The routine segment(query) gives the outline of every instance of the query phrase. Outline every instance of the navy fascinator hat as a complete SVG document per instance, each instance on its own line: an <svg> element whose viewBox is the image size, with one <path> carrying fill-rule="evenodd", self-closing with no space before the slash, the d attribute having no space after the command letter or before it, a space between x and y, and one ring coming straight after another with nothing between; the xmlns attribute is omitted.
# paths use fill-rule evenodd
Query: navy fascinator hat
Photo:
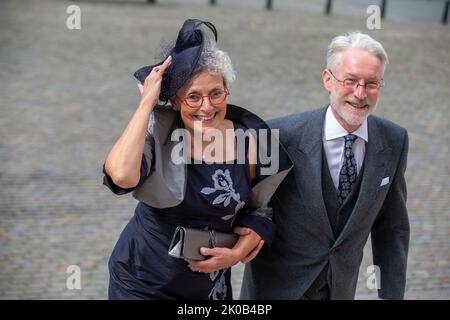
<svg viewBox="0 0 450 320"><path fill-rule="evenodd" d="M154 67L161 65L169 55L172 57L172 62L163 75L159 100L167 102L186 82L190 77L194 71L204 47L207 37L204 32L200 27L203 25L207 26L214 34L215 41L217 41L217 32L215 26L210 22L194 19L187 19L184 23L178 34L174 48L172 48L164 59L160 62L154 65L142 67L133 74L143 84L146 78Z"/></svg>

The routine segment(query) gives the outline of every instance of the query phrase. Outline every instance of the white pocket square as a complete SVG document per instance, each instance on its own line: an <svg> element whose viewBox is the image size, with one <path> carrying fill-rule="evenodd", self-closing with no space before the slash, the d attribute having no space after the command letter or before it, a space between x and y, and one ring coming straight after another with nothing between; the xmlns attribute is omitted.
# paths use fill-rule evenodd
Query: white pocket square
<svg viewBox="0 0 450 320"><path fill-rule="evenodd" d="M386 178L383 178L381 182L380 187L385 185L389 183L389 177L384 177Z"/></svg>

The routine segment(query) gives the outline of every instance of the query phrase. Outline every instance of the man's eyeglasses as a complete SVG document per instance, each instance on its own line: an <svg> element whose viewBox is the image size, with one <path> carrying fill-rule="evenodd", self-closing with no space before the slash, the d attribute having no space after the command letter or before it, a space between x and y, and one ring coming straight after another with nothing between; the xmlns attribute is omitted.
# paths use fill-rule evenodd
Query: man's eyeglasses
<svg viewBox="0 0 450 320"><path fill-rule="evenodd" d="M199 94L193 93L188 95L184 98L184 102L190 107L193 108L197 108L201 107L204 101L204 98L209 98L210 102L213 106L216 106L222 103L226 98L229 94L229 93L226 89L224 90L215 90L209 95L203 96Z"/></svg>
<svg viewBox="0 0 450 320"><path fill-rule="evenodd" d="M365 88L366 92L373 92L371 93L377 92L380 88L384 86L384 80L382 79L379 81L368 81L364 84L360 84L358 79L348 78L341 80L337 79L330 69L327 69L329 73L333 76L333 78L342 84L344 88L348 91L356 91L360 85Z"/></svg>

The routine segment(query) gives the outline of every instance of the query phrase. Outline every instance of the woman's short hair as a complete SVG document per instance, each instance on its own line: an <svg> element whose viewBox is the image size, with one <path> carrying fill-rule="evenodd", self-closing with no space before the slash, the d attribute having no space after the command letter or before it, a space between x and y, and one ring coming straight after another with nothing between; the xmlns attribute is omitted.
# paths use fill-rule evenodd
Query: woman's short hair
<svg viewBox="0 0 450 320"><path fill-rule="evenodd" d="M220 75L223 77L225 86L228 87L229 84L235 80L236 74L230 59L228 53L217 48L215 41L209 39L205 43L204 47L199 59L196 67L192 75L202 72L206 71L212 74Z"/></svg>
<svg viewBox="0 0 450 320"><path fill-rule="evenodd" d="M333 39L328 47L327 58L327 68L332 69L338 66L340 62L341 53L348 49L354 48L363 49L376 56L380 61L382 65L382 73L384 73L385 67L389 63L387 54L381 43L377 41L368 35L362 33L358 31L354 31L341 35L337 36Z"/></svg>

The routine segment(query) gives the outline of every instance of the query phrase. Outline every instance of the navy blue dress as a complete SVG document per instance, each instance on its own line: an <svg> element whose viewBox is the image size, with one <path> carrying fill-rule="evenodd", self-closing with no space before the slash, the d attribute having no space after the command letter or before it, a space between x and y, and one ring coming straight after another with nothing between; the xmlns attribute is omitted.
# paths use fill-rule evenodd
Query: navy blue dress
<svg viewBox="0 0 450 320"><path fill-rule="evenodd" d="M171 239L177 226L184 226L198 228L212 228L218 231L231 232L236 222L237 213L244 205L252 186L250 181L248 164L226 163L202 164L187 164L187 181L185 198L180 204L174 207L161 209L151 207L141 202L137 205L134 216L129 222L121 234L109 260L110 281L109 286L109 299L232 299L231 276L231 269L225 269L210 273L201 273L190 270L186 261L168 256L168 250Z"/></svg>

